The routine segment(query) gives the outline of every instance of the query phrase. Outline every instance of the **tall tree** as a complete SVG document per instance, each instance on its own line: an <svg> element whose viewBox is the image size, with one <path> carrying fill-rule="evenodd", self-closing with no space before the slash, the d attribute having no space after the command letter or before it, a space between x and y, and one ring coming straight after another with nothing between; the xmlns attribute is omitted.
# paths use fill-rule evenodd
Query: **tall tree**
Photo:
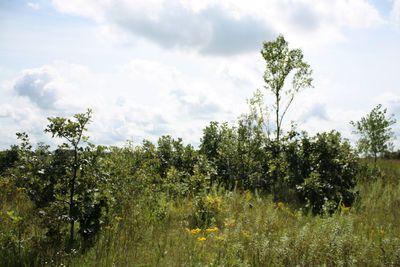
<svg viewBox="0 0 400 267"><path fill-rule="evenodd" d="M289 49L288 43L282 35L279 35L275 41L264 42L261 53L266 62L266 69L264 73L265 89L266 89L272 92L275 98L275 103L273 107L275 112L276 134L276 139L279 143L280 138L282 122L285 115L295 96L301 89L311 87L313 79L311 78L312 71L307 63L303 61L303 54L301 49ZM285 90L284 87L285 82L290 76L292 81L292 86ZM286 99L282 98L286 95Z"/></svg>
<svg viewBox="0 0 400 267"><path fill-rule="evenodd" d="M378 106L374 107L370 113L363 117L358 122L351 121L350 124L357 129L353 132L361 137L360 138L357 143L358 148L360 152L373 157L375 166L379 154L386 152L392 149L393 145L392 141L395 137L391 127L397 121L391 116L386 116L387 110L386 108L382 109L382 105L380 103Z"/></svg>

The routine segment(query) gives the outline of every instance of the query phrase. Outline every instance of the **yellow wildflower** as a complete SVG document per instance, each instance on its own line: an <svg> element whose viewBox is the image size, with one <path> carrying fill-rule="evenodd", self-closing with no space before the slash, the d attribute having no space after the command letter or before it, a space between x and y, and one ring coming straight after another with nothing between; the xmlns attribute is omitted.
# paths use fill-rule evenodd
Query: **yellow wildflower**
<svg viewBox="0 0 400 267"><path fill-rule="evenodd" d="M250 238L250 233L248 231L244 230L241 231L242 236L246 238Z"/></svg>
<svg viewBox="0 0 400 267"><path fill-rule="evenodd" d="M206 231L207 233L211 233L216 232L219 230L218 227L213 227L211 228L207 228Z"/></svg>
<svg viewBox="0 0 400 267"><path fill-rule="evenodd" d="M220 241L222 241L226 239L222 236L217 236L216 239Z"/></svg>
<svg viewBox="0 0 400 267"><path fill-rule="evenodd" d="M207 208L217 212L222 211L222 207L223 203L222 198L219 196L217 196L207 195L204 200L204 203Z"/></svg>
<svg viewBox="0 0 400 267"><path fill-rule="evenodd" d="M349 212L350 208L351 207L346 207L342 202L340 206L342 212L345 212L343 213Z"/></svg>
<svg viewBox="0 0 400 267"><path fill-rule="evenodd" d="M197 228L190 230L190 233L193 234L197 234L201 232L201 229Z"/></svg>
<svg viewBox="0 0 400 267"><path fill-rule="evenodd" d="M207 239L204 237L198 237L197 240L200 241L204 241Z"/></svg>
<svg viewBox="0 0 400 267"><path fill-rule="evenodd" d="M226 219L224 223L226 227L230 227L234 225L235 224L235 220L233 219Z"/></svg>
<svg viewBox="0 0 400 267"><path fill-rule="evenodd" d="M251 192L247 190L245 193L245 197L246 201L250 201L252 198L252 193Z"/></svg>

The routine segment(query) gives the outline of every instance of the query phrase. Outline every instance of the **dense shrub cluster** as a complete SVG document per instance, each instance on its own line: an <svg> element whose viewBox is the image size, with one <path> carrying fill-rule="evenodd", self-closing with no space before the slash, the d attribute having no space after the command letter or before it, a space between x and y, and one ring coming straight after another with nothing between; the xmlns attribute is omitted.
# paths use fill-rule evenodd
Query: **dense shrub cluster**
<svg viewBox="0 0 400 267"><path fill-rule="evenodd" d="M1 182L12 183L12 188L24 196L27 208L42 233L30 239L30 244L40 254L46 253L56 260L79 250L84 251L94 243L102 228L109 224L110 219L122 213L127 205L148 205L152 210L152 220L157 220L166 216L167 203L178 199L193 198L193 212L188 218L190 226L206 227L217 223L218 214L221 209L219 196L211 192L216 189L250 191L272 196L274 200L293 204L305 210L317 214L334 212L339 205L350 206L355 198L354 188L357 171L357 159L348 142L343 140L338 132L322 133L312 137L292 130L278 142L269 137L254 117L244 115L235 126L213 122L204 129L199 149L183 144L182 140L166 136L160 137L156 144L146 140L139 147L129 144L126 148L96 146L87 142L87 138L83 139L84 144L80 146L79 141L85 130L84 125L79 123L88 121L90 113L75 115L76 122L59 118L52 119L48 128L71 143L63 144L53 151L46 144L38 144L34 150L26 134L18 134L21 144L1 153ZM1 218L8 217L15 221L21 215L5 210ZM26 227L21 224L18 229Z"/></svg>
<svg viewBox="0 0 400 267"><path fill-rule="evenodd" d="M270 139L257 129L245 127L240 122L238 128L230 128L225 124L220 124L213 122L204 130L204 134L200 148L200 153L204 154L214 167L216 171L212 178L213 182L228 188L237 187L246 190L257 190L267 193L272 193L277 200L288 201L292 199L299 200L315 213L335 210L340 203L350 206L354 200L355 194L353 190L356 183L356 178L358 167L358 158L347 141L343 140L338 132L331 132L319 134L311 138L305 133L299 133L292 131L279 143Z"/></svg>

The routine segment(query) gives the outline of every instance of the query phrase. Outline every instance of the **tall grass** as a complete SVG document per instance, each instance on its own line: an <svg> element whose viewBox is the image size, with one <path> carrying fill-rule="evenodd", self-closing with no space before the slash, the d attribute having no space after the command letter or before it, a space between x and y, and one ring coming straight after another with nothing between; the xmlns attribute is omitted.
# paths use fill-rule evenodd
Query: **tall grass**
<svg viewBox="0 0 400 267"><path fill-rule="evenodd" d="M82 256L71 258L67 264L73 266L400 266L400 161L379 161L384 176L372 179L365 177L358 184L359 197L352 209L342 205L333 215L314 216L292 208L282 203L275 203L268 197L248 192L228 192L216 189L207 196L215 204L207 206L212 215L211 224L200 229L196 229L198 225L195 219L200 211L195 199L172 200L161 194L156 197L156 201L150 203L142 199L133 198L125 203L121 212L113 217L112 223L105 228L99 237L95 246Z"/></svg>
<svg viewBox="0 0 400 267"><path fill-rule="evenodd" d="M58 254L53 248L41 243L41 238L44 234L39 223L32 214L34 210L22 187L17 188L5 178L0 181L0 266L211 266L400 266L400 161L378 161L381 172L361 177L356 189L359 193L355 204L351 208L341 205L333 215L314 216L283 203L274 203L270 197L250 192L226 191L216 188L201 198L169 199L166 194L149 192L120 198L121 203L118 213L113 214L110 223L103 228L94 246L82 254L72 252L66 255ZM200 224L198 219L207 215L207 224Z"/></svg>

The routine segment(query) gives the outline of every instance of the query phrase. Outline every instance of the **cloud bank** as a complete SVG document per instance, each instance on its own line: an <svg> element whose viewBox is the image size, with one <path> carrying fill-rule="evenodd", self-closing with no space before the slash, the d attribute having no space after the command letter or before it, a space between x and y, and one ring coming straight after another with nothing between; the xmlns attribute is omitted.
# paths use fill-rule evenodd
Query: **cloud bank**
<svg viewBox="0 0 400 267"><path fill-rule="evenodd" d="M385 22L377 10L366 0L313 0L309 1L279 0L254 0L251 4L243 0L200 1L196 0L173 0L129 1L125 0L103 1L88 0L83 3L66 0L52 0L54 7L61 12L74 15L84 16L92 19L100 25L110 28L114 27L129 33L134 37L143 39L168 49L182 49L193 50L205 55L233 55L258 50L262 41L270 39L280 33L286 34L300 44L330 43L345 40L343 32L343 28L368 28L380 25Z"/></svg>

